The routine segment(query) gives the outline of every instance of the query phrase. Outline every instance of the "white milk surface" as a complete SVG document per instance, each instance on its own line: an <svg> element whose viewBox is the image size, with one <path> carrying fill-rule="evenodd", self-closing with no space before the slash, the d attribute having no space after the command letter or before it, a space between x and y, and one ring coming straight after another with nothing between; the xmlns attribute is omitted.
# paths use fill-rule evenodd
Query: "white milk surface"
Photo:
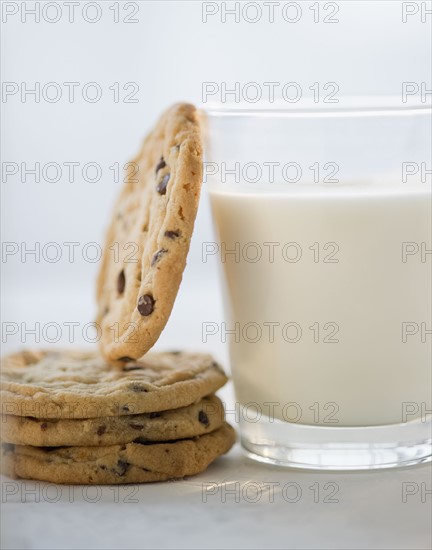
<svg viewBox="0 0 432 550"><path fill-rule="evenodd" d="M431 334L431 254L426 251L431 248L431 195L425 184L417 186L366 185L285 187L270 185L264 190L213 184L209 188L225 281L226 329L235 331L229 338L232 371L238 400L243 405L257 403L263 413L280 419L303 424L339 426L367 426L392 424L419 418L425 409L431 409Z"/></svg>

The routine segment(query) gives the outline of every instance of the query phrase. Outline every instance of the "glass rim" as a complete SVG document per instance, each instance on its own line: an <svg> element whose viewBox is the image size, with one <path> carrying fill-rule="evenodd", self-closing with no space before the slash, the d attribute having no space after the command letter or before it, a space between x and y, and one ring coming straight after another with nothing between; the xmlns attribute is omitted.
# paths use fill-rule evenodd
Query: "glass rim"
<svg viewBox="0 0 432 550"><path fill-rule="evenodd" d="M255 106L245 102L237 103L209 103L199 105L198 110L207 117L216 118L248 117L253 118L257 117L320 118L324 117L399 116L432 115L432 103L402 104L399 96L366 96L362 97L348 96L340 99L338 103L329 103L323 104L311 103L312 98L308 98L310 103L304 106L305 101L300 105L294 103L287 106L281 107L281 102L268 103Z"/></svg>

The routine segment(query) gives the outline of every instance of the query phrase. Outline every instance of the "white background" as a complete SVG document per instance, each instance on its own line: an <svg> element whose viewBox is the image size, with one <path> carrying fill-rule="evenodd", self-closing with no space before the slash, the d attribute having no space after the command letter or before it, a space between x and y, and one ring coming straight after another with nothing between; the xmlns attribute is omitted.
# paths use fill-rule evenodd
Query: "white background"
<svg viewBox="0 0 432 550"><path fill-rule="evenodd" d="M2 258L2 322L19 324L80 322L74 342L83 343L81 328L94 317L94 280L98 265L81 259L85 243L101 243L114 198L119 189L108 166L129 161L162 110L179 100L201 104L203 82L227 83L230 88L237 82L297 82L308 97L312 83L337 82L342 95L400 95L403 81L424 82L431 88L431 14L423 24L419 13L402 22L402 1L339 1L338 24L313 23L312 2L298 2L302 11L299 22L290 25L281 16L282 1L275 8L275 21L270 24L265 7L260 22L235 21L231 15L222 23L220 3L216 14L203 23L201 1L138 1L137 24L113 23L112 1L99 2L103 17L93 25L82 18L82 1L71 24L64 3L59 23L35 22L31 15L21 22L21 3L13 3L20 11L2 23L2 80L31 88L35 82L79 82L76 101L69 104L65 93L58 103L36 102L30 95L24 103L18 94L2 99L2 162L34 164L73 162L97 162L103 169L103 178L94 184L82 180L35 183L30 175L23 184L19 174L2 180L2 241L18 244L19 251L48 243L78 242L76 262L68 263L64 246L62 260L54 264L28 256L24 263L18 255ZM405 504L401 502L401 481L430 484L430 470L426 467L403 472L337 476L343 495L340 505L315 507L304 497L296 508L282 503L268 504L201 504L200 482L211 480L298 480L306 488L317 480L328 481L336 476L288 473L248 464L236 451L195 481L140 489L140 504L121 508L105 495L105 504L72 503L19 505L20 495L13 497L17 504L9 506L9 528L5 540L8 548L209 547L369 548L429 548L431 527L427 520L431 500L421 503L420 493ZM202 242L214 240L207 197L204 189L184 282L170 320L157 345L161 348L185 347L210 350L227 364L226 348L217 336L204 343L201 336L202 322L222 320L216 259L202 263ZM137 103L113 102L112 83L138 83ZM90 104L81 98L82 85L96 81L104 91L100 101ZM21 347L24 336L20 328L17 334L3 339L4 352ZM34 336L28 335L25 345L34 345ZM131 11L120 4L120 17ZM61 335L62 342L69 340L66 328Z"/></svg>

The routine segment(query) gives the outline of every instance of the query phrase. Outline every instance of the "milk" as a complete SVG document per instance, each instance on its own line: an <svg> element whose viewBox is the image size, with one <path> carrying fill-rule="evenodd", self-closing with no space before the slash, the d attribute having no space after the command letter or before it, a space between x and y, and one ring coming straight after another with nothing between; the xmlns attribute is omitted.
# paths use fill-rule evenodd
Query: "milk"
<svg viewBox="0 0 432 550"><path fill-rule="evenodd" d="M431 196L425 184L415 186L369 185L365 184L330 186L306 185L246 187L241 185L229 186L216 182L209 186L213 214L219 239L225 284L226 328L234 332L230 336L231 365L237 398L241 405L252 406L265 415L297 424L332 426L372 426L392 424L423 418L425 410L431 409L431 254L427 252L431 247Z"/></svg>

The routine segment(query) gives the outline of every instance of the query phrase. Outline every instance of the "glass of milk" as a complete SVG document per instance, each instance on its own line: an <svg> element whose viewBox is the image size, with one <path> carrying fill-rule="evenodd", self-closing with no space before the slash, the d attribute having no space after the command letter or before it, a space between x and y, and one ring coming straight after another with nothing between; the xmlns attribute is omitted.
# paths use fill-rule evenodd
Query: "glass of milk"
<svg viewBox="0 0 432 550"><path fill-rule="evenodd" d="M294 467L321 469L366 469L410 465L431 459L431 264L431 109L424 105L411 106L387 100L384 105L356 102L299 109L207 107L202 115L206 138L204 182L209 192L217 239L218 260L222 268L226 321L223 327L229 338L230 362L240 416L241 444L249 456L263 462Z"/></svg>

